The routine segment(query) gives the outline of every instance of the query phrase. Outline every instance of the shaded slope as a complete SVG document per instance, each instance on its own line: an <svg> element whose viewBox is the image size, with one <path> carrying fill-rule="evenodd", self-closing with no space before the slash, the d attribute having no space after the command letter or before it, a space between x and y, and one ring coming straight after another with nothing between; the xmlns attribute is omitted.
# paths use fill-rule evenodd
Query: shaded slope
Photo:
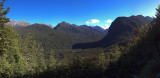
<svg viewBox="0 0 160 78"><path fill-rule="evenodd" d="M132 33L131 33L134 28L136 28L141 27L141 26L146 24L152 21L153 19L154 18L147 17L141 16L143 15L137 15L139 16L124 17L119 17L112 23L110 27L107 35L101 40L96 42L90 43L82 43L76 44L71 48L75 49L82 48L82 49L91 48L102 47L106 47L110 45L115 43L120 42L123 40L128 38L132 36Z"/></svg>
<svg viewBox="0 0 160 78"><path fill-rule="evenodd" d="M160 68L159 69L160 63L160 30L160 17L158 14L158 16L150 26L149 24L146 28L142 27L139 29L137 29L135 33L136 33L135 36L128 40L125 46L120 46L123 47L120 52L122 53L120 58L119 59L117 63L110 65L110 67L108 71L107 71L109 78L113 78L117 77L124 78L159 78ZM112 71L114 71L114 73L109 73ZM159 9L160 11L160 6Z"/></svg>

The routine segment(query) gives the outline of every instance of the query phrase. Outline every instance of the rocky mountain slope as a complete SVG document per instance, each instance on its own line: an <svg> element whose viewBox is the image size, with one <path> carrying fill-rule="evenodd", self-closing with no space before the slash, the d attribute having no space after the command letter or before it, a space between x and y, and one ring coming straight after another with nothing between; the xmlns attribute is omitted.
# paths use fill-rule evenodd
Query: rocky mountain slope
<svg viewBox="0 0 160 78"><path fill-rule="evenodd" d="M102 40L95 42L87 43L83 43L75 44L73 47L73 49L83 48L81 49L89 48L104 47L106 47L112 44L123 41L125 39L127 39L132 36L132 30L139 27L144 26L146 24L147 24L153 20L153 18L147 16L145 17L141 15L136 15L138 16L124 17L120 17L116 18L114 22L111 25L109 29L108 33Z"/></svg>

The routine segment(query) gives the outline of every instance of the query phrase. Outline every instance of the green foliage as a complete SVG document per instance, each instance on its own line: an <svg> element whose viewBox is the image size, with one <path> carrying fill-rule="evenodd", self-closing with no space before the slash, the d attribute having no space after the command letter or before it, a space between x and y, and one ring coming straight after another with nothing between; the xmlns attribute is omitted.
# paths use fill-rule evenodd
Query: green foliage
<svg viewBox="0 0 160 78"><path fill-rule="evenodd" d="M56 68L57 64L56 65L57 62L55 58L55 54L53 50L52 49L48 55L49 55L48 61L47 59L48 70L51 70L52 71Z"/></svg>
<svg viewBox="0 0 160 78"><path fill-rule="evenodd" d="M5 18L7 17L4 15L8 14L9 10L10 12L10 7L6 7L8 8L5 10L3 9L5 9L3 3L4 5L5 0L2 0L0 3L0 24L1 26L0 27L3 28L5 23L9 22L9 18Z"/></svg>
<svg viewBox="0 0 160 78"><path fill-rule="evenodd" d="M131 38L120 43L114 44L106 48L99 48L89 49L81 50L83 49L72 50L71 45L78 42L85 42L97 40L93 34L97 34L98 31L96 29L96 32L90 29L89 27L81 26L82 30L78 30L74 24L70 29L70 23L68 26L65 22L66 28L58 27L53 31L53 29L36 24L25 29L18 31L22 33L19 35L14 31L12 27L4 24L9 20L4 16L8 13L9 9L4 10L3 4L5 0L0 1L0 78L30 77L33 78L54 78L52 77L59 78L107 78L105 77L112 78L133 78L137 77L144 78L155 78L159 75L160 71L159 67L160 65L159 61L160 59L160 37L159 39L160 33L160 7L157 8L157 12L155 20L150 24L134 29L133 34L134 34ZM32 33L26 33L30 31Z"/></svg>
<svg viewBox="0 0 160 78"><path fill-rule="evenodd" d="M142 78L158 78L157 73L158 75L160 71L159 67L160 63L159 64L160 51L159 47L160 43L160 37L159 39L160 34L159 33L160 25L159 21L160 22L159 16L157 16L157 17L152 23L145 26L146 27L141 27L137 29L135 29L133 33L136 34L133 37L126 41L123 47L120 51L122 52L122 54L118 60L118 61L114 63L114 67L110 65L110 70L109 68L108 73L109 77L117 77L119 76L123 78L133 78L137 77ZM116 73L109 73L109 71L113 71ZM159 7L157 10L158 11L160 9ZM160 12L156 13L158 14Z"/></svg>
<svg viewBox="0 0 160 78"><path fill-rule="evenodd" d="M3 28L3 29L0 30L1 34L0 32L1 36L0 45L0 51L1 55L0 56L1 62L0 64L3 64L1 65L0 66L2 66L2 67L0 67L1 68L0 71L1 69L0 73L3 74L3 72L7 72L9 74L4 76L4 77L7 76L5 77L9 77L9 76L14 74L16 70L17 71L18 71L18 67L21 61L21 57L22 58L19 51L18 45L17 34L16 32L12 30L11 26L6 26L6 24ZM4 65L5 65L7 66L3 67Z"/></svg>
<svg viewBox="0 0 160 78"><path fill-rule="evenodd" d="M86 26L76 26L71 24L67 25L60 25L59 27L59 25L54 28L49 27L41 24L33 24L33 25L22 28L18 27L15 27L15 29L20 35L24 35L25 33L30 32L33 36L34 34L34 39L40 42L41 42L42 45L46 53L47 52L48 52L53 49L56 50L61 49L59 50L64 49L70 49L70 50L72 49L72 45L76 44L77 43L81 43L92 42L97 41L104 37L106 34L107 33L103 30L99 30L95 28Z"/></svg>
<svg viewBox="0 0 160 78"><path fill-rule="evenodd" d="M9 19L8 17L7 19L5 15L9 12L10 8L9 7L5 10L4 11L4 7L3 5L5 1L6 0L2 0L4 1L0 2L0 77L6 77L17 76L13 74L18 74L17 71L19 71L20 66L19 68L19 66L21 62L22 57L21 57L18 46L18 42L17 38L18 34L14 31L13 31L11 26L8 26L4 24L6 23L10 20Z"/></svg>
<svg viewBox="0 0 160 78"><path fill-rule="evenodd" d="M19 41L19 48L22 56L23 56L25 63L26 70L28 70L28 73L34 74L33 73L43 72L45 69L46 71L45 58L43 49L39 43L34 40L33 40L32 36L28 33L27 34L23 36L23 37L19 39L20 43Z"/></svg>
<svg viewBox="0 0 160 78"><path fill-rule="evenodd" d="M109 54L101 53L98 57L97 63L96 63L98 67L99 67L103 70L101 71L104 71L108 68L110 60L110 58Z"/></svg>

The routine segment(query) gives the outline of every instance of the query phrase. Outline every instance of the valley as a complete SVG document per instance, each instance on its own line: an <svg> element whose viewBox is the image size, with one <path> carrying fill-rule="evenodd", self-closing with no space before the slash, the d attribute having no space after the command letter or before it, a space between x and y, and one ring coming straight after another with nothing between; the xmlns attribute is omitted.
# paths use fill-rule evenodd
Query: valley
<svg viewBox="0 0 160 78"><path fill-rule="evenodd" d="M7 15L10 11L11 8L15 9L13 6L10 8L3 5L7 0L2 0L0 3L0 78L160 78L160 68L159 70L160 62L160 13L160 4L156 10L155 17L146 16L142 15L120 16L116 17L115 20L107 19L109 20L103 22L98 19L93 19L89 20L84 24L80 25L80 21L85 21L80 18L88 17L86 16L80 16L89 10L80 12L76 18L81 19L77 24L76 23L63 21L59 23L54 26L50 24L40 23L30 23L27 21L19 21L11 20ZM58 16L69 16L65 18L67 18L71 15L73 18L76 13L72 3L75 1L71 1L70 5L64 6L66 2L61 2L62 6L68 8L64 8L61 10L56 6L52 7L53 9L57 8L58 10L53 10L54 14L61 12L64 14ZM102 14L96 14L100 11L99 7L94 8L94 9L98 8L95 14L100 15ZM48 15L52 16L50 12L44 14L41 10L43 16L44 15ZM77 8L84 7L77 4ZM14 16L14 11L10 14ZM40 14L42 14L38 12L35 16ZM35 10L30 15L34 14ZM64 9L68 11L63 12ZM33 16L31 20L35 19ZM53 21L61 20L54 17L58 20ZM72 19L66 19L70 21ZM105 24L105 27L101 26ZM52 9L45 11L46 12ZM27 16L27 13L24 14ZM41 19L35 18L41 20Z"/></svg>

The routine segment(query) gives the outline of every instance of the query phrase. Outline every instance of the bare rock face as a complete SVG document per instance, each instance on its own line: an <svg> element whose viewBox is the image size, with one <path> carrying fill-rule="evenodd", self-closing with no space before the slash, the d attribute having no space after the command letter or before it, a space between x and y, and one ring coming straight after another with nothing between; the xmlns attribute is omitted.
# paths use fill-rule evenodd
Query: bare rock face
<svg viewBox="0 0 160 78"><path fill-rule="evenodd" d="M18 21L10 20L10 22L6 23L7 25L18 26L25 27L31 25L31 24L25 21Z"/></svg>

